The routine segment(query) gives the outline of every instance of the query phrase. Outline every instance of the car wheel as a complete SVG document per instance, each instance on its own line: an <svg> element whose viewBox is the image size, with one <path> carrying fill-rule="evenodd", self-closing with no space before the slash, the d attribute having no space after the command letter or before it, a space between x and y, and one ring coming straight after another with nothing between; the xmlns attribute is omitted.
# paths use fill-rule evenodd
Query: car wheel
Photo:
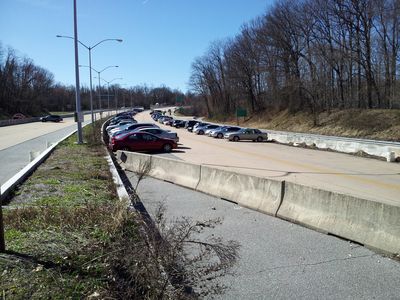
<svg viewBox="0 0 400 300"><path fill-rule="evenodd" d="M198 134L201 135L205 134L204 133L204 131L200 130Z"/></svg>
<svg viewBox="0 0 400 300"><path fill-rule="evenodd" d="M258 137L257 138L257 142L262 142L263 140L264 139L260 136Z"/></svg>
<svg viewBox="0 0 400 300"><path fill-rule="evenodd" d="M164 144L163 149L164 152L171 152L172 148L173 147L169 144Z"/></svg>
<svg viewBox="0 0 400 300"><path fill-rule="evenodd" d="M222 133L218 133L217 136L217 138L222 139L223 138L223 134Z"/></svg>
<svg viewBox="0 0 400 300"><path fill-rule="evenodd" d="M233 139L233 141L237 142L241 139L237 136L234 136Z"/></svg>

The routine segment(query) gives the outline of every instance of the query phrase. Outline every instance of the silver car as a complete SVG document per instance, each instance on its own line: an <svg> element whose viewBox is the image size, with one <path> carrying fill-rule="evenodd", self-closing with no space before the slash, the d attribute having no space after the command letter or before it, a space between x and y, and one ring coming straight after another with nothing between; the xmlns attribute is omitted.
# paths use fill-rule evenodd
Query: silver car
<svg viewBox="0 0 400 300"><path fill-rule="evenodd" d="M222 139L224 136L224 134L240 131L241 127L231 126L223 126L221 127L220 127L210 131L208 134L211 137L218 138Z"/></svg>
<svg viewBox="0 0 400 300"><path fill-rule="evenodd" d="M130 124L138 123L132 119L133 120L125 120L113 125L110 125L106 127L106 131L108 132L112 129L122 126Z"/></svg>
<svg viewBox="0 0 400 300"><path fill-rule="evenodd" d="M179 142L179 138L177 134L177 133L169 131L170 130L165 130L158 128L152 128L148 127L150 128L140 128L134 131L139 132L147 132L155 135L162 138L166 138L174 140L177 144Z"/></svg>
<svg viewBox="0 0 400 300"><path fill-rule="evenodd" d="M153 123L136 123L132 124L129 124L117 127L112 129L108 132L109 136L115 136L119 134L124 132L136 130L137 128L144 127L153 127L158 128L160 127Z"/></svg>
<svg viewBox="0 0 400 300"><path fill-rule="evenodd" d="M242 140L250 140L260 142L268 140L268 134L264 132L262 132L258 129L246 128L244 128L236 132L227 133L223 136L230 141L234 141L236 142Z"/></svg>
<svg viewBox="0 0 400 300"><path fill-rule="evenodd" d="M210 124L203 126L199 126L193 129L193 133L195 133L199 135L207 134L207 130L211 130L219 127L219 125L211 124Z"/></svg>

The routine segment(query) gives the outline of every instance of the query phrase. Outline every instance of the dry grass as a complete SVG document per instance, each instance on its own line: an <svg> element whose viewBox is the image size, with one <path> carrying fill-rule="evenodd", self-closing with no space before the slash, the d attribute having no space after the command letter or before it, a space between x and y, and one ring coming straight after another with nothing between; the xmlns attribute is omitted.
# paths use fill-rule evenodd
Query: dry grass
<svg viewBox="0 0 400 300"><path fill-rule="evenodd" d="M267 110L252 116L245 121L241 117L240 122L240 126L254 127L266 129L329 135L393 141L400 141L400 110L384 110L372 109L368 110L351 109L347 110L335 110L320 113L318 117L319 123L318 127L313 125L313 117L310 113L304 112L300 112L292 114L286 110L277 112ZM231 118L226 122L232 124L236 124L236 118Z"/></svg>
<svg viewBox="0 0 400 300"><path fill-rule="evenodd" d="M10 203L4 210L5 233L7 252L0 256L0 291L5 299L45 299L85 298L91 295L110 296L114 295L109 278L111 273L108 261L108 254L110 250L107 246L125 218L127 206L117 198L114 186L107 162L104 158L105 154L104 149L90 142L85 145L75 145L75 136L59 145L52 155L16 192Z"/></svg>
<svg viewBox="0 0 400 300"><path fill-rule="evenodd" d="M192 299L201 294L213 295L223 290L211 280L224 275L236 261L238 253L238 245L231 241L224 243L222 239L198 240L196 234L202 231L204 226L187 220L166 224L160 216L154 226L149 227L140 214L128 207L128 199L122 201L118 198L105 156L105 149L99 145L96 135L91 132L91 126L84 129L86 145L76 145L74 136L60 144L55 151L15 193L9 204L3 208L7 251L0 254L0 299L7 299ZM187 244L198 245L198 256L187 255ZM149 169L144 167L142 171L144 177ZM178 280L171 285L171 275ZM98 126L93 129L100 132ZM141 200L135 195L134 199ZM196 293L192 292L197 287Z"/></svg>

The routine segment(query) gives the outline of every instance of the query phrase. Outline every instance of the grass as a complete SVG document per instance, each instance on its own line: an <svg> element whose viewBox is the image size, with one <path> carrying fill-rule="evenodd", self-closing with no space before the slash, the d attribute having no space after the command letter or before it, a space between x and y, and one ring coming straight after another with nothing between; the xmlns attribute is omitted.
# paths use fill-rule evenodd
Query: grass
<svg viewBox="0 0 400 300"><path fill-rule="evenodd" d="M104 157L106 153L99 144L76 145L74 136L60 144L52 155L18 190L8 206L4 207L5 236L7 252L0 254L0 299L79 299L91 296L99 298L113 297L119 293L113 288L112 269L108 263L109 255L113 250L109 247L127 214L126 205L117 198L114 186L107 162ZM85 131L86 140L90 141L92 138L89 126ZM135 235L135 229L129 233Z"/></svg>
<svg viewBox="0 0 400 300"><path fill-rule="evenodd" d="M240 121L240 126L249 127L254 127L266 129L319 134L348 137L374 139L392 141L400 141L400 109L394 109L388 110L380 109L347 109L345 110L337 110L325 111L318 114L318 125L314 125L312 114L307 112L290 113L286 110L282 111L268 110L251 115L244 123L242 117ZM216 118L211 121L224 121L232 124L236 124L236 118L232 117L230 119L222 118Z"/></svg>
<svg viewBox="0 0 400 300"><path fill-rule="evenodd" d="M213 235L202 241L195 237L205 228L213 228L214 222L200 223L186 220L167 223L161 210L154 223L137 211L129 208L127 204L138 205L139 197L134 193L122 202L117 196L114 183L105 157L107 153L101 143L99 123L93 129L91 125L84 128L85 145L76 145L74 136L59 144L53 153L15 193L8 205L3 208L7 252L0 254L0 299L193 299L197 296L223 293L223 287L215 280L227 273L237 260L239 245L233 241L225 242ZM194 254L185 252L189 248L197 248Z"/></svg>

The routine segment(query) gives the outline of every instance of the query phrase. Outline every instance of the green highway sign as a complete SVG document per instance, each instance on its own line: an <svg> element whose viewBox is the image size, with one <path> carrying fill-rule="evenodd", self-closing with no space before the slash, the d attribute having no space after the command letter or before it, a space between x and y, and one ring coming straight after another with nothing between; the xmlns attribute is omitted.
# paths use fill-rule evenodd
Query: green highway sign
<svg viewBox="0 0 400 300"><path fill-rule="evenodd" d="M242 108L237 108L236 115L238 117L247 117L247 110Z"/></svg>

